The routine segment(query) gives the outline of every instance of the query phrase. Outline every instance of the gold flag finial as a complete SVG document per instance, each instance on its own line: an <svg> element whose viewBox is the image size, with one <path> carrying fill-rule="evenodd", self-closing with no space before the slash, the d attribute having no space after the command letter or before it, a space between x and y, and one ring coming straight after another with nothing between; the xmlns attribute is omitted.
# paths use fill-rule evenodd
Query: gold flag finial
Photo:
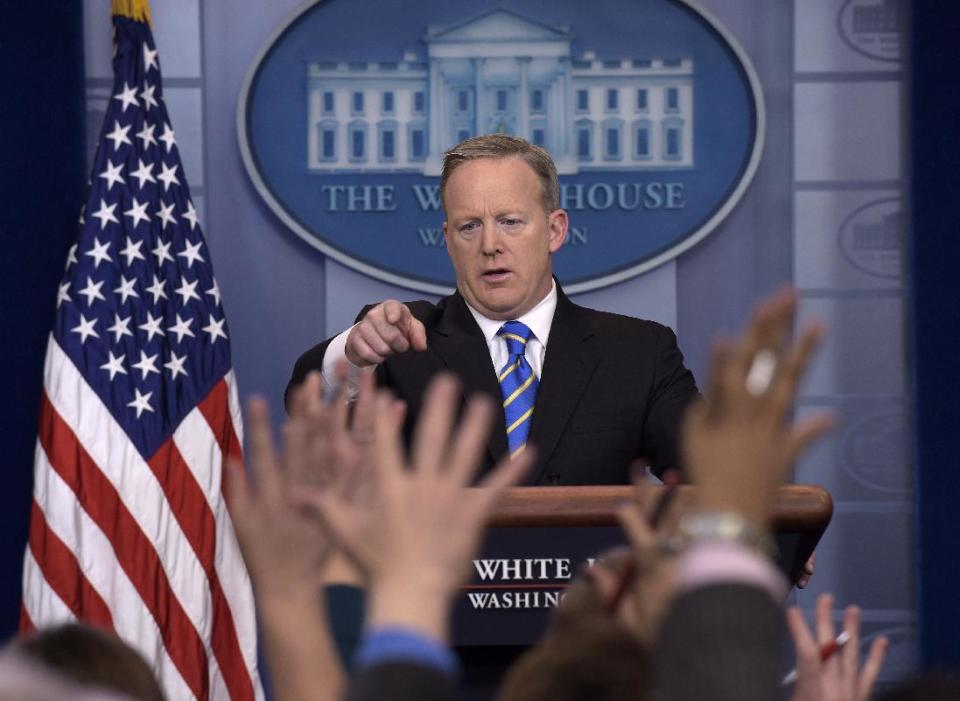
<svg viewBox="0 0 960 701"><path fill-rule="evenodd" d="M151 23L151 18L149 4L148 0L112 0L112 14L127 17L131 19L149 24Z"/></svg>

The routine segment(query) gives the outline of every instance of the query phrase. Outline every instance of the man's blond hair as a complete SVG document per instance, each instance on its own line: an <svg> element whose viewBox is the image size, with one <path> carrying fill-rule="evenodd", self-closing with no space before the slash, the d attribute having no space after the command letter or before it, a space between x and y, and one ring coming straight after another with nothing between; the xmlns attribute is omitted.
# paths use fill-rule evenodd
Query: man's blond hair
<svg viewBox="0 0 960 701"><path fill-rule="evenodd" d="M530 166L540 181L543 190L542 197L544 210L548 214L559 208L560 195L557 171L553 159L544 148L534 145L519 137L498 133L471 137L459 143L445 153L442 169L440 187L441 200L445 207L444 196L445 188L450 177L457 168L470 161L485 158L500 159L514 157L520 158Z"/></svg>

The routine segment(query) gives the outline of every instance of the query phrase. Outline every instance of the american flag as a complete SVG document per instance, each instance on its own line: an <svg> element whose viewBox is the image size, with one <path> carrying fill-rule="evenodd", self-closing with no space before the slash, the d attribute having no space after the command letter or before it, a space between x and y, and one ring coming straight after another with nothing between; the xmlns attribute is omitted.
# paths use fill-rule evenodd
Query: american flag
<svg viewBox="0 0 960 701"><path fill-rule="evenodd" d="M25 556L21 630L79 619L114 631L150 660L170 699L251 699L263 697L257 669L255 616L250 582L237 545L226 502L223 465L228 457L241 457L242 428L226 324L220 295L163 99L158 58L145 0L114 0L114 88L100 136L77 244L71 248L56 299L56 320L47 348L36 457L29 541Z"/></svg>

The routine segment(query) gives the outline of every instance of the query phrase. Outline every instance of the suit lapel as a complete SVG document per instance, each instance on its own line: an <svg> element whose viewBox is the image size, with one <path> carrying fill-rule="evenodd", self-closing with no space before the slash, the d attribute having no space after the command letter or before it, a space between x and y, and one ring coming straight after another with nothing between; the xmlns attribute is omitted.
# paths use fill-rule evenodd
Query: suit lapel
<svg viewBox="0 0 960 701"><path fill-rule="evenodd" d="M538 469L530 475L529 483L534 484L538 483L555 448L574 411L599 359L596 349L591 340L593 333L580 311L564 294L558 285L557 290L558 296L557 305L550 331L547 348L528 440L538 448Z"/></svg>
<svg viewBox="0 0 960 701"><path fill-rule="evenodd" d="M488 447L490 457L494 463L507 452L507 446L504 415L499 385L491 361L486 339L458 292L447 298L443 314L429 343L449 370L453 372L461 379L464 398L478 392L488 395L493 399L497 408Z"/></svg>

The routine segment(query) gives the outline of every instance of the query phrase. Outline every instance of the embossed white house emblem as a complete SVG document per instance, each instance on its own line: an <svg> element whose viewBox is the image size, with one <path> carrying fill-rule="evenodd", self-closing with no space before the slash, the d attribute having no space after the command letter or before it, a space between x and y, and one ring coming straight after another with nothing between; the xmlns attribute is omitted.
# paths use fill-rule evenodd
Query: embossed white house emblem
<svg viewBox="0 0 960 701"><path fill-rule="evenodd" d="M848 0L842 7L838 16L838 28L843 39L854 51L870 58L883 61L898 61L902 59L903 39L908 10L905 0Z"/></svg>
<svg viewBox="0 0 960 701"><path fill-rule="evenodd" d="M237 112L240 141L249 175L268 204L297 234L328 255L370 275L417 289L440 293L454 287L453 273L444 253L438 177L444 151L470 135L498 132L516 134L551 151L561 177L561 205L570 211L573 227L566 246L554 258L557 274L573 293L631 277L677 255L714 229L744 193L759 160L763 138L763 103L753 68L735 41L694 3L675 0L594 3L587 13L580 2L554 2L547 18L533 2L498 3L478 12L475 4L443 2L408 3L403 11L365 0L330 0L307 5L274 34L249 72ZM376 28L390 25L389 38Z"/></svg>

